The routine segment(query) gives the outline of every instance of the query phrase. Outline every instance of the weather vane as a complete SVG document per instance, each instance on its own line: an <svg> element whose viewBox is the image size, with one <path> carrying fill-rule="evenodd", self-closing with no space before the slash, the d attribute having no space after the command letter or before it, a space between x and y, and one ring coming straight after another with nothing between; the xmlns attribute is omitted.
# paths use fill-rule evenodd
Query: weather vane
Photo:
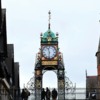
<svg viewBox="0 0 100 100"><path fill-rule="evenodd" d="M49 21L48 19L49 23L48 27L50 30L50 22L51 16L51 12L50 11L48 12L49 16Z"/></svg>

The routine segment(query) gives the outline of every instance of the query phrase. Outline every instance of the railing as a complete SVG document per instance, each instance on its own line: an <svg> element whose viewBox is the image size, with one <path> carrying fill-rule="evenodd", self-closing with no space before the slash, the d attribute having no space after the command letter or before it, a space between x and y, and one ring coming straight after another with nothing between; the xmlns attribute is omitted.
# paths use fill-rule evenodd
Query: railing
<svg viewBox="0 0 100 100"><path fill-rule="evenodd" d="M94 89L97 90L97 91L86 91L86 88L77 88L76 87L75 92L71 93L67 92L65 94L65 100L100 100L100 98L97 97L100 97L100 92L97 92L100 91L100 89ZM4 100L1 98L8 97L13 97L13 94L8 93L6 92L2 92L5 90L1 89L0 92L0 100ZM33 91L33 92L30 93L30 96L28 96L28 100L35 100L35 95L34 90L33 89L28 91ZM14 100L21 100L21 97L22 90L20 90L21 92L19 95L16 93L15 92L15 96ZM52 94L51 95L50 99L51 98L50 100L52 100ZM8 100L13 100L14 99L10 99ZM49 90L52 91L52 89ZM5 99L7 100L9 99Z"/></svg>
<svg viewBox="0 0 100 100"><path fill-rule="evenodd" d="M100 100L100 98L98 99L98 95L100 95L100 93L93 92L89 92L87 95L86 90L86 88L76 88L74 93L73 91L72 93L70 92L71 93L67 92L65 94L65 100L96 100ZM30 95L28 100L34 100L35 98L34 93L33 93ZM51 98L50 100L52 100L52 94L51 95L50 99ZM52 90L51 88L50 90ZM88 94L88 98L87 96ZM58 98L56 99L58 100Z"/></svg>

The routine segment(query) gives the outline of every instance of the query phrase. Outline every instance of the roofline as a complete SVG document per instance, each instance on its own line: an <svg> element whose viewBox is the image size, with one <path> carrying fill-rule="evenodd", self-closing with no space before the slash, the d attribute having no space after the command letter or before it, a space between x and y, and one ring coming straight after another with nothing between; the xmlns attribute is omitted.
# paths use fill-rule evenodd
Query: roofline
<svg viewBox="0 0 100 100"><path fill-rule="evenodd" d="M87 78L96 78L98 76L94 75L96 76L87 76Z"/></svg>

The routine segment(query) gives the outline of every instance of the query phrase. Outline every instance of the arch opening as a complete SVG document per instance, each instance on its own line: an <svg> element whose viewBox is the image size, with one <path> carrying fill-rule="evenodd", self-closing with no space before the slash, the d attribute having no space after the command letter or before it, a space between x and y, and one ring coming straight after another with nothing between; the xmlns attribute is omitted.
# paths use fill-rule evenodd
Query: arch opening
<svg viewBox="0 0 100 100"><path fill-rule="evenodd" d="M43 74L43 78L42 87L45 88L47 87L51 89L53 88L57 88L58 81L57 78L57 74L53 71L47 71Z"/></svg>

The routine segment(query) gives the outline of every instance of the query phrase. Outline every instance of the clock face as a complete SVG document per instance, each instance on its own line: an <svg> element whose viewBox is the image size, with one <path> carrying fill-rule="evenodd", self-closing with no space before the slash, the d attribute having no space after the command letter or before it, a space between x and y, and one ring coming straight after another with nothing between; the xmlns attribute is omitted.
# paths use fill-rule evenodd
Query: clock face
<svg viewBox="0 0 100 100"><path fill-rule="evenodd" d="M45 58L51 59L55 57L56 53L56 48L53 46L46 46L42 49L42 53Z"/></svg>

